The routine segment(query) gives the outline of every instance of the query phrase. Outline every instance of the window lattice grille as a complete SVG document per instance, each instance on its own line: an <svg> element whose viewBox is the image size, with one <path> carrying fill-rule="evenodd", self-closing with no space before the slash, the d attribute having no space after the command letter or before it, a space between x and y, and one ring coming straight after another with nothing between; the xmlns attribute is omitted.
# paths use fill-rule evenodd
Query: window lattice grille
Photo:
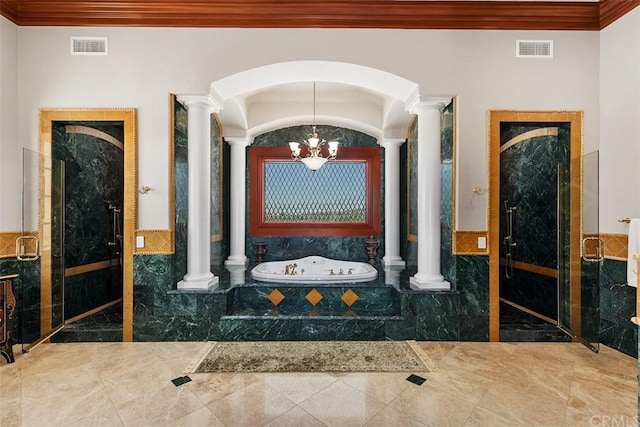
<svg viewBox="0 0 640 427"><path fill-rule="evenodd" d="M296 162L265 162L265 203L264 208L265 222L276 223L366 223L366 164L362 162L328 162L319 171L311 172L304 164Z"/></svg>

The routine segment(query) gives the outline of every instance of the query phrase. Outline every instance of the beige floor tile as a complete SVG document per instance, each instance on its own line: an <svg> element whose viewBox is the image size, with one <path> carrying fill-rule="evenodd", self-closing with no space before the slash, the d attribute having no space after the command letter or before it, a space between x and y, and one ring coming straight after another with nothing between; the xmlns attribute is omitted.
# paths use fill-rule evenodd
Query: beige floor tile
<svg viewBox="0 0 640 427"><path fill-rule="evenodd" d="M411 374L407 373L351 373L349 374L343 374L339 377L342 382L370 396L383 403L388 404L409 386L416 386L405 379ZM428 374L419 374L423 377Z"/></svg>
<svg viewBox="0 0 640 427"><path fill-rule="evenodd" d="M500 415L507 419L514 420L519 423L531 426L557 426L562 425L564 418L567 405L567 399L563 399L554 393L547 393L543 391L536 394L529 392L517 391L512 389L508 382L496 382L489 389L477 406L478 407Z"/></svg>
<svg viewBox="0 0 640 427"><path fill-rule="evenodd" d="M387 427L391 426L414 427L423 427L426 425L396 410L389 406L387 406L372 418L365 426L368 427Z"/></svg>
<svg viewBox="0 0 640 427"><path fill-rule="evenodd" d="M384 403L340 381L338 381L323 390L300 404L299 406L320 421L328 426L362 426L385 407Z"/></svg>
<svg viewBox="0 0 640 427"><path fill-rule="evenodd" d="M527 425L512 419L508 419L503 416L481 408L476 408L465 422L464 427L526 427Z"/></svg>
<svg viewBox="0 0 640 427"><path fill-rule="evenodd" d="M298 406L297 406L265 425L265 427L324 427L325 425Z"/></svg>
<svg viewBox="0 0 640 427"><path fill-rule="evenodd" d="M408 374L388 373L233 374L191 374L192 382L175 388L170 379L177 378L208 343L99 343L43 344L26 354L17 352L15 364L0 363L0 426L48 426L212 426L216 427L255 426L409 426L555 426L636 425L638 360L604 346L597 355L577 343L491 343L423 342L417 343L436 364L436 369L423 375L428 381L420 387L405 381Z"/></svg>
<svg viewBox="0 0 640 427"><path fill-rule="evenodd" d="M255 383L225 396L207 405L211 412L227 426L260 426L268 423L295 407L294 403L273 389L265 385L259 383Z"/></svg>
<svg viewBox="0 0 640 427"><path fill-rule="evenodd" d="M423 386L419 387L412 387L407 389L396 398L390 405L394 409L428 426L440 427L451 426L462 426L473 410L475 406L474 402L468 400L447 392Z"/></svg>
<svg viewBox="0 0 640 427"><path fill-rule="evenodd" d="M170 427L226 427L206 406L187 415L167 424Z"/></svg>
<svg viewBox="0 0 640 427"><path fill-rule="evenodd" d="M196 411L204 407L203 403L189 390L188 384L177 387L170 383L152 392L120 404L116 404L116 408L121 419L125 426L140 426L144 425L155 426L166 425Z"/></svg>
<svg viewBox="0 0 640 427"><path fill-rule="evenodd" d="M261 374L256 377L258 381L276 390L293 402L298 404L321 391L338 380L334 377L324 373L279 373L277 374Z"/></svg>
<svg viewBox="0 0 640 427"><path fill-rule="evenodd" d="M208 404L259 382L255 374L250 374L242 373L238 374L230 373L219 373L211 374L208 373L204 374L193 374L189 375L193 382L189 384L190 388L193 392L204 404Z"/></svg>

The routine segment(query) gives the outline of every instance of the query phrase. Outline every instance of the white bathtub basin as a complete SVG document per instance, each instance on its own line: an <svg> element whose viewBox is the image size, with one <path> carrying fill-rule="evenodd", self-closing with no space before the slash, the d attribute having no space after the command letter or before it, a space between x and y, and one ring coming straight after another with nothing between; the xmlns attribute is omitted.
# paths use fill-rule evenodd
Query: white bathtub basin
<svg viewBox="0 0 640 427"><path fill-rule="evenodd" d="M376 278L378 273L374 267L366 263L334 260L318 256L311 256L299 259L282 261L265 262L258 265L251 270L251 274L254 279L262 281L285 282L296 282L300 283L311 282L357 282L368 281Z"/></svg>

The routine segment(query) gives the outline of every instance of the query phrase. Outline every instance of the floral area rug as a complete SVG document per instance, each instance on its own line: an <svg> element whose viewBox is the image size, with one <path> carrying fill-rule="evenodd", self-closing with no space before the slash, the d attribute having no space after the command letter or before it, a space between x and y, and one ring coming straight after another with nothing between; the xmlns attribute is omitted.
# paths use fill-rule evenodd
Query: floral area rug
<svg viewBox="0 0 640 427"><path fill-rule="evenodd" d="M187 368L186 373L241 372L429 372L432 365L430 359L414 341L376 341L372 342L344 341L287 341L283 342L209 342L197 359Z"/></svg>

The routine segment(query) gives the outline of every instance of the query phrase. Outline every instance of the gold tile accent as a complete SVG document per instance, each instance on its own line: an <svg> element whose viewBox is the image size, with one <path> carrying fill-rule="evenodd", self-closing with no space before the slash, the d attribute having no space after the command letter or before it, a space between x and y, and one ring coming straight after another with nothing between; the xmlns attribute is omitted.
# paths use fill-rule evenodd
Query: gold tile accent
<svg viewBox="0 0 640 427"><path fill-rule="evenodd" d="M486 255L488 252L488 231L475 231L459 230L454 232L454 254L459 255ZM487 240L487 244L485 249L479 249L477 243L479 237L485 237Z"/></svg>
<svg viewBox="0 0 640 427"><path fill-rule="evenodd" d="M315 307L323 298L322 294L314 288L306 295L306 299Z"/></svg>
<svg viewBox="0 0 640 427"><path fill-rule="evenodd" d="M605 258L618 260L627 261L628 251L628 234L623 234L603 233L599 236L604 240Z"/></svg>
<svg viewBox="0 0 640 427"><path fill-rule="evenodd" d="M348 289L342 296L341 298L344 303L349 307L351 307L359 298L357 294L351 289Z"/></svg>
<svg viewBox="0 0 640 427"><path fill-rule="evenodd" d="M174 254L174 245L173 230L136 230L136 236L144 236L145 240L145 246L142 248L135 248L135 254L153 254L157 255L166 254Z"/></svg>
<svg viewBox="0 0 640 427"><path fill-rule="evenodd" d="M268 300L275 306L279 305L285 298L285 297L278 289L274 289L267 297Z"/></svg>
<svg viewBox="0 0 640 427"><path fill-rule="evenodd" d="M37 237L38 235L37 231L29 231L24 233L18 231L14 232L0 232L0 258L16 258L16 239L21 236ZM30 254L35 252L35 240L30 239L28 240L24 240L25 248L25 253Z"/></svg>

